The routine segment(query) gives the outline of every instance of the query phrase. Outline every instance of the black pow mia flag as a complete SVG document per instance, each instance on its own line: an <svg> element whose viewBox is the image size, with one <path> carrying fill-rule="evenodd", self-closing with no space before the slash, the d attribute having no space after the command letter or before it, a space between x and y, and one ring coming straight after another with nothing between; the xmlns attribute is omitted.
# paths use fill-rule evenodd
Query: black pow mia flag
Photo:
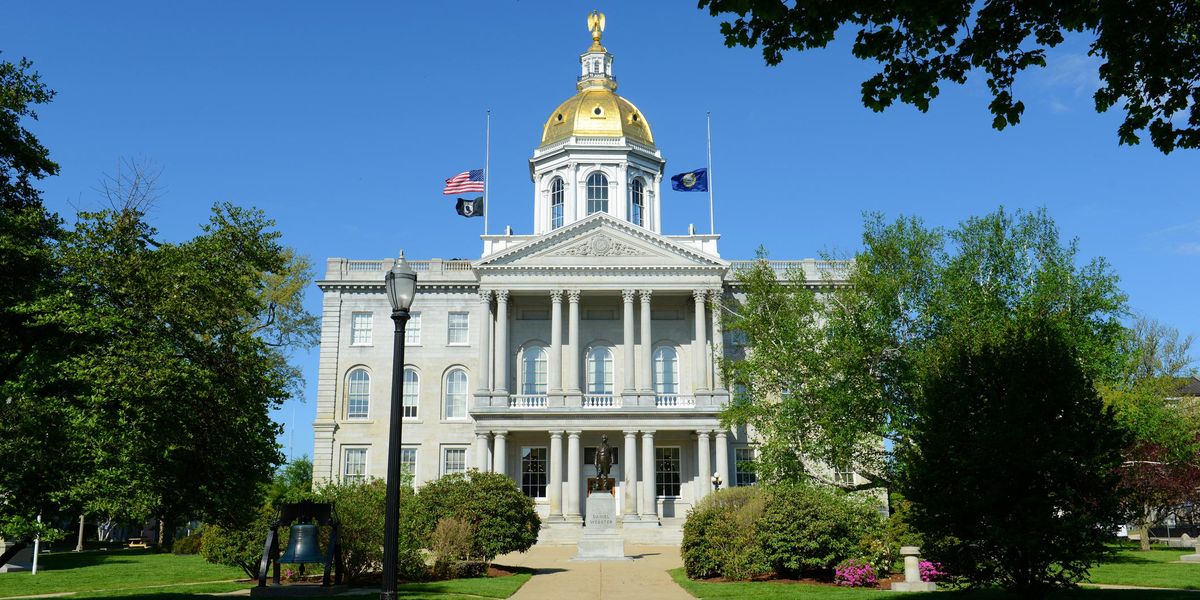
<svg viewBox="0 0 1200 600"><path fill-rule="evenodd" d="M457 198L456 210L459 215L466 217L483 217L484 205L482 196L474 199Z"/></svg>

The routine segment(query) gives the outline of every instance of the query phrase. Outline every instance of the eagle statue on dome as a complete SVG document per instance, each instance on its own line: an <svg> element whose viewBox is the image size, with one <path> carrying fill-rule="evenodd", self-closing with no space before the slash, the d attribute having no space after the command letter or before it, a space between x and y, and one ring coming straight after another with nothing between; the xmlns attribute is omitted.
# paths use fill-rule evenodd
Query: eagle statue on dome
<svg viewBox="0 0 1200 600"><path fill-rule="evenodd" d="M601 35L605 28L605 15L596 10L594 10L589 14L587 19L588 29L592 36L593 41L597 44L599 44L601 37Z"/></svg>

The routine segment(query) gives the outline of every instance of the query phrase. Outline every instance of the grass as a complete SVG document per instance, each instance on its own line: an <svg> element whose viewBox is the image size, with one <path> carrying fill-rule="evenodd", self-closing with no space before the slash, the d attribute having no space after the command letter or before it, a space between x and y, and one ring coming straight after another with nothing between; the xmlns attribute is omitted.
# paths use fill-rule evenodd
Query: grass
<svg viewBox="0 0 1200 600"><path fill-rule="evenodd" d="M1200 591L1200 563L1183 563L1179 562L1181 556L1190 553L1191 549L1174 549L1158 548L1144 552L1125 546L1118 550L1116 556L1091 569L1089 580L1091 583L1180 588ZM1192 594L1196 598L1200 598L1200 594Z"/></svg>
<svg viewBox="0 0 1200 600"><path fill-rule="evenodd" d="M1155 549L1145 553L1128 546L1119 547L1115 556L1092 569L1087 583L1173 588L1200 590L1200 564L1178 562L1181 556L1189 552L1185 549ZM693 596L704 599L746 598L752 600L758 598L774 600L807 600L827 597L839 600L881 599L880 591L811 585L765 582L743 583L706 583L688 580L681 568L670 571L675 581ZM1079 598L1103 600L1121 600L1127 598L1171 599L1178 598L1200 599L1200 593L1164 590L1108 590L1086 589L1059 593L1050 598ZM999 592L956 592L938 593L937 598L961 598L975 600L1015 597Z"/></svg>
<svg viewBox="0 0 1200 600"><path fill-rule="evenodd" d="M682 568L670 570L671 577L688 593L703 600L815 600L825 598L837 600L883 600L905 596L927 598L934 600L1016 600L1019 596L996 591L954 591L931 594L897 594L885 591L813 585L764 582L734 583L704 583L687 579ZM1079 589L1060 592L1050 595L1049 599L1112 600L1197 600L1200 596L1196 592L1164 590L1115 590Z"/></svg>
<svg viewBox="0 0 1200 600"><path fill-rule="evenodd" d="M179 556L171 554L157 554L147 550L120 550L74 553L47 554L41 558L37 576L26 572L0 573L0 598L61 592L75 592L69 599L112 598L158 600L214 600L207 594L237 591L251 586L240 569L209 564L198 556ZM466 600L484 598L508 598L532 576L529 571L505 577L466 579L436 582L404 584L398 590L399 598L427 598L441 600ZM377 592L349 598L378 598Z"/></svg>

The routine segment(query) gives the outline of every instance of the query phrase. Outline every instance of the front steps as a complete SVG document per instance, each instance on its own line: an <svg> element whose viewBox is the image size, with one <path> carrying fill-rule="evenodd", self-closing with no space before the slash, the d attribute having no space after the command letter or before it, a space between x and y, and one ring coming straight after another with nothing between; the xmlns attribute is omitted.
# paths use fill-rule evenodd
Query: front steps
<svg viewBox="0 0 1200 600"><path fill-rule="evenodd" d="M626 544L648 545L679 546L682 541L684 518L661 518L659 524L635 522L620 523L617 530ZM582 536L584 527L582 521L543 521L538 538L538 544L551 545L576 545Z"/></svg>

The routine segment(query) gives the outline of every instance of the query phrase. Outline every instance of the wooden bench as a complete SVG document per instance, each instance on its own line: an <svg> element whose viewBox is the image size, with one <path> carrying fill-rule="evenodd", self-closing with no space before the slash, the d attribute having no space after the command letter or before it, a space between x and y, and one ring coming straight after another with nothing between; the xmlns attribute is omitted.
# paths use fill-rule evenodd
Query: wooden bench
<svg viewBox="0 0 1200 600"><path fill-rule="evenodd" d="M137 537L132 537L127 539L127 548L148 548L149 546L148 542L145 538Z"/></svg>

